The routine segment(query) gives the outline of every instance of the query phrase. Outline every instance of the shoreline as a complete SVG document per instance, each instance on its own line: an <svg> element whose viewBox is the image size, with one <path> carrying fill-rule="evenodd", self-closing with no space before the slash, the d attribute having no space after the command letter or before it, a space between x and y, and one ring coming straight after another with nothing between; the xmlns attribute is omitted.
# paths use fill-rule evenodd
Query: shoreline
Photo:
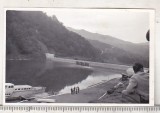
<svg viewBox="0 0 160 113"><path fill-rule="evenodd" d="M97 85L92 87L89 87L85 89L79 90L81 91L77 94L71 94L69 93L57 95L51 95L47 97L42 98L38 98L36 99L52 100L56 101L53 103L104 103L125 104L130 103L135 104L140 103L131 98L123 98L121 92L122 90L126 89L126 86L122 87L119 88L115 90L112 94L108 94L107 91L112 88L119 83L120 79L120 77L115 78L111 79L110 80ZM35 98L34 100L26 101L22 101L19 103L38 103Z"/></svg>
<svg viewBox="0 0 160 113"><path fill-rule="evenodd" d="M109 89L114 87L119 81L120 77L118 78L114 78L107 81L102 82L98 83L93 86L93 84L90 88L90 86L85 89L79 90L81 91L77 94L71 94L69 93L57 95L51 95L47 97L42 98L45 99L55 99L55 103L104 103L102 100L103 100L103 98L107 96L107 90L109 90ZM35 100L31 101L27 101L33 103L34 103L37 101ZM110 103L112 103L106 101L105 103ZM113 102L114 104L114 101Z"/></svg>
<svg viewBox="0 0 160 113"><path fill-rule="evenodd" d="M98 83L94 85L90 86L85 89L81 90L80 91L78 94L69 94L71 93L61 95L48 98L49 99L55 99L56 101L56 103L94 103L95 101L95 104L97 100L104 95L107 91L108 90L111 88L113 88L115 84L116 85L118 83L120 78L115 78L110 80L109 80L105 82ZM98 103L100 103L99 101Z"/></svg>
<svg viewBox="0 0 160 113"><path fill-rule="evenodd" d="M109 89L114 87L114 85L116 85L119 81L120 78L115 78L111 79L107 81L101 82L90 86L85 89L79 90L81 91L77 94L73 94L69 93L54 95L50 95L46 97L41 98L37 98L33 100L28 101L24 100L26 101L21 101L18 103L37 103L36 99L55 99L55 103L97 103L98 99L99 100L100 100L99 98L106 93ZM100 103L102 102L98 102L99 103Z"/></svg>
<svg viewBox="0 0 160 113"><path fill-rule="evenodd" d="M87 87L87 88L81 90L82 91L92 87L91 88L100 85L109 81L110 81L109 79L108 81L105 80L105 81L99 82L99 83L94 84ZM71 93L61 93L61 94L57 94L57 95L50 95L46 97L43 97L44 100L45 98L49 98L49 97L61 96L61 95L65 95L65 94L71 94ZM114 77L113 79L115 79ZM111 80L112 80L112 79Z"/></svg>

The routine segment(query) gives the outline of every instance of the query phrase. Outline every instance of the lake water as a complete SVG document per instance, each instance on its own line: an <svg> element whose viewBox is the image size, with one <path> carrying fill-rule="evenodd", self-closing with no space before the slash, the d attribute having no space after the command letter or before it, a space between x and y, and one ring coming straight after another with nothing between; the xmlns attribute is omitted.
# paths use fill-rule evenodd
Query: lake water
<svg viewBox="0 0 160 113"><path fill-rule="evenodd" d="M89 75L88 76L86 79L74 84L69 86L65 86L64 88L59 91L59 95L60 94L70 93L71 92L71 88L78 87L80 87L80 90L85 89L89 87L92 87L107 81L116 77L120 77L122 75L118 74L112 74L107 76L105 75L101 75L93 76L91 75L93 74Z"/></svg>
<svg viewBox="0 0 160 113"><path fill-rule="evenodd" d="M15 61L6 61L6 82L12 83L17 85L21 84L22 85L26 85L24 84L35 86L42 86L46 87L46 91L49 92L59 92L60 94L65 93L69 93L71 88L79 86L81 88L79 89L84 89L88 87L96 84L102 82L107 81L111 79L116 77L121 76L120 73L109 69L104 69L92 67L87 68L83 66L82 67L78 67L74 64L56 62L52 61L40 62L42 61L17 61L13 60Z"/></svg>

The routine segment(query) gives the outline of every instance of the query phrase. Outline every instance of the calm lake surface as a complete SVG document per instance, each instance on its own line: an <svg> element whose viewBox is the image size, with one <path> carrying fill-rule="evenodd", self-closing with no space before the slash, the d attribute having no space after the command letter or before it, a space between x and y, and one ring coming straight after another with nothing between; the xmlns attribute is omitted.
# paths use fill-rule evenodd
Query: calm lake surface
<svg viewBox="0 0 160 113"><path fill-rule="evenodd" d="M50 61L28 61L30 60L23 61L13 60L9 60L7 61L6 62L6 82L8 83L12 83L18 85L25 85L25 84L33 86L42 86L46 87L46 91L51 92L59 92L60 94L65 93L70 93L71 88L79 86L81 88L79 89L84 89L90 86L95 85L101 82L107 81L110 79L121 76L119 72L114 71L110 69L104 69L94 67L76 66L75 64L69 63L58 62L49 60Z"/></svg>

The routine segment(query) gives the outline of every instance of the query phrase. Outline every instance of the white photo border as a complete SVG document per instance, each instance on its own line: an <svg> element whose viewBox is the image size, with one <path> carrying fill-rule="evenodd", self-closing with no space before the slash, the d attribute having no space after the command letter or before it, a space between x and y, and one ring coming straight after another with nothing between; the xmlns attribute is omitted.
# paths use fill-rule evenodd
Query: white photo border
<svg viewBox="0 0 160 113"><path fill-rule="evenodd" d="M151 9L122 9L124 8L118 9L112 9L108 8L100 9L101 10L125 10L135 12L148 12L149 14L149 24L150 32L149 57L149 69L150 74L149 85L149 89L150 95L149 100L149 104L128 104L119 103L121 104L115 103L6 103L5 100L5 86L6 70L5 72L6 64L6 11L9 10L29 11L41 11L45 9L49 10L50 9L66 9L64 8L56 8L52 7L54 8L4 8L4 23L3 27L4 31L4 35L2 39L1 39L3 42L3 61L2 66L3 64L3 68L2 73L3 71L2 79L0 78L3 84L3 90L1 95L3 95L2 98L3 99L2 101L3 105L9 105L32 106L52 106L154 106L154 86L155 62L155 10ZM90 9L90 8L78 8L79 9ZM65 8L68 9L78 9L76 8ZM91 8L92 11L92 9L94 9L95 8ZM95 9L97 9L96 7Z"/></svg>

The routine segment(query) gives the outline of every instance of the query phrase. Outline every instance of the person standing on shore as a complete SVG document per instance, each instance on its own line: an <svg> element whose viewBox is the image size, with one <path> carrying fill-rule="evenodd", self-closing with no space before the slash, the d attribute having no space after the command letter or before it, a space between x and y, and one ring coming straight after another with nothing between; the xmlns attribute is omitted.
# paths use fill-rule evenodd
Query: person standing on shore
<svg viewBox="0 0 160 113"><path fill-rule="evenodd" d="M73 89L71 87L71 94L73 94Z"/></svg>
<svg viewBox="0 0 160 113"><path fill-rule="evenodd" d="M75 95L76 92L76 88L74 86L73 91Z"/></svg>
<svg viewBox="0 0 160 113"><path fill-rule="evenodd" d="M75 91L75 93L78 94L78 90L76 86Z"/></svg>
<svg viewBox="0 0 160 113"><path fill-rule="evenodd" d="M80 89L79 90L79 85L77 88L77 92L79 93Z"/></svg>

